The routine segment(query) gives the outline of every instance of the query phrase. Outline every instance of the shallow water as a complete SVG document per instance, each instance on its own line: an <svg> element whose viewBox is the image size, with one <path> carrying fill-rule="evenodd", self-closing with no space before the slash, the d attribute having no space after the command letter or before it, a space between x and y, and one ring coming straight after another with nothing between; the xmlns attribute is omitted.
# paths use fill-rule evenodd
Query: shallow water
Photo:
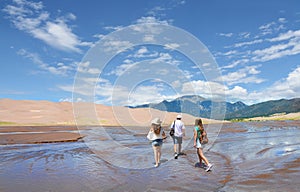
<svg viewBox="0 0 300 192"><path fill-rule="evenodd" d="M88 192L105 191L299 191L300 161L300 121L273 121L268 122L256 122L224 124L220 135L212 126L207 131L211 141L205 148L205 155L214 165L212 171L208 172L198 166L196 152L192 145L191 136L192 127L187 128L189 132L184 142L183 151L187 154L180 156L177 160L173 159L172 139L168 137L163 146L162 163L158 168L154 168L153 152L151 146L145 137L148 130L144 128L123 128L119 127L103 129L96 127L90 127L80 130L86 136L82 142L58 143L23 145L0 145L0 191L8 192L15 191L70 191L75 192L84 191ZM216 137L215 143L211 143Z"/></svg>

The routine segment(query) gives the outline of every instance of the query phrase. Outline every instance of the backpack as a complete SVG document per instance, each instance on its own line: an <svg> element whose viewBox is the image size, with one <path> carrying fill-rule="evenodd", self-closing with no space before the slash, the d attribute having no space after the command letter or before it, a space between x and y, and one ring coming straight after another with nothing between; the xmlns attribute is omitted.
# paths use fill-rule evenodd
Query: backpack
<svg viewBox="0 0 300 192"><path fill-rule="evenodd" d="M207 144L208 143L208 139L206 131L205 132L204 128L202 132L198 126L195 127L195 128L197 132L197 136L200 140L200 143L203 144Z"/></svg>
<svg viewBox="0 0 300 192"><path fill-rule="evenodd" d="M171 135L169 136L174 136L175 130L175 122L174 120L173 124L172 129L171 127L169 134Z"/></svg>

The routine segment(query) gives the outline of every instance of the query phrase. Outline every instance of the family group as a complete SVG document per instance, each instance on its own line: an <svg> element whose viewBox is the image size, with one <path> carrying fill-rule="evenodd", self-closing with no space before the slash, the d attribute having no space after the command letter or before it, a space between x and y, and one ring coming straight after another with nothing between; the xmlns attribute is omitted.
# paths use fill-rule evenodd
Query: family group
<svg viewBox="0 0 300 192"><path fill-rule="evenodd" d="M163 143L167 136L164 130L161 125L162 121L158 118L156 118L151 121L151 125L147 137L151 142L152 147L154 152L155 166L157 168L160 164L161 154L161 150ZM194 135L193 138L194 142L194 146L196 149L200 165L202 165L203 160L206 166L205 169L207 172L210 171L213 165L207 160L203 153L203 144L208 143L207 134L205 130L201 118L195 120L195 125L193 131ZM170 136L172 137L174 145L174 158L177 159L179 155L185 155L181 150L183 137L185 137L186 130L181 115L177 115L176 120L171 123L170 128Z"/></svg>

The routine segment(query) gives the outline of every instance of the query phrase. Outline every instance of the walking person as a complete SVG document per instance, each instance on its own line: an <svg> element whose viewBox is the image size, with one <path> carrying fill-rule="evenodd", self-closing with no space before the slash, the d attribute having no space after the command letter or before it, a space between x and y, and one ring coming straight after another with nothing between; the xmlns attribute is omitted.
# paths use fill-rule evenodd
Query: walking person
<svg viewBox="0 0 300 192"><path fill-rule="evenodd" d="M185 127L183 122L182 119L181 121L182 117L181 115L177 115L176 120L171 124L171 128L174 127L174 135L172 136L174 145L174 158L177 159L179 155L180 155L184 154L181 152L182 141L182 137L185 136Z"/></svg>
<svg viewBox="0 0 300 192"><path fill-rule="evenodd" d="M164 131L162 127L161 126L162 121L158 118L156 118L151 121L151 126L149 131L147 137L151 142L154 154L155 163L155 167L157 167L160 165L161 151L162 143L163 145L163 140L166 136Z"/></svg>
<svg viewBox="0 0 300 192"><path fill-rule="evenodd" d="M206 170L207 172L211 169L213 165L209 163L209 162L205 156L204 156L202 148L202 144L201 144L203 140L207 133L206 132L204 129L201 119L197 119L195 120L194 135L194 148L195 146L197 150L197 154L199 159L200 166L202 166L202 159L205 162L206 166Z"/></svg>

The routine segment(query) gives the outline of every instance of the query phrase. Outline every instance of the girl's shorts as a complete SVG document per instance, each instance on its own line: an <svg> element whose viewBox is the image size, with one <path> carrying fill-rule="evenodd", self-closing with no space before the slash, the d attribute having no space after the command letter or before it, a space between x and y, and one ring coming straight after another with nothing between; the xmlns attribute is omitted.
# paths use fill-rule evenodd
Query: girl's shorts
<svg viewBox="0 0 300 192"><path fill-rule="evenodd" d="M163 142L163 140L161 139L157 139L152 141L152 146L158 147L156 146L162 146Z"/></svg>
<svg viewBox="0 0 300 192"><path fill-rule="evenodd" d="M196 148L202 148L202 146L200 142L200 139L197 138L196 141Z"/></svg>

